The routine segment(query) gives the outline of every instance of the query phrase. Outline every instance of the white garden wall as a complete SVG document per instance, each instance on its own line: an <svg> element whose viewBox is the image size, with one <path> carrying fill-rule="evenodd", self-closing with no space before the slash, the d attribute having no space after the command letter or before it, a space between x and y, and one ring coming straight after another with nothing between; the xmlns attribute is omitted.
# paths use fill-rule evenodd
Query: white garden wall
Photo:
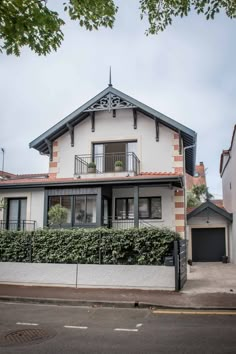
<svg viewBox="0 0 236 354"><path fill-rule="evenodd" d="M60 286L92 288L128 288L170 290L175 290L175 267L162 266L110 265L93 265L59 264L24 263L0 262L0 283L8 284Z"/></svg>

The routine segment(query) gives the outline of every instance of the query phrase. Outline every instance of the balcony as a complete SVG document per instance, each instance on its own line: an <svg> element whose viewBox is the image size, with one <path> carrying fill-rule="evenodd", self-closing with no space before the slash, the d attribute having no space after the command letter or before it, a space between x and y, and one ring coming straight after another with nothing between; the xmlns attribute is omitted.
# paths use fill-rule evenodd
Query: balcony
<svg viewBox="0 0 236 354"><path fill-rule="evenodd" d="M134 173L135 175L139 174L140 170L140 161L134 152L129 152L127 153L110 153L90 155L75 155L75 175L81 175L91 173L97 174L110 173L123 172L130 173ZM91 163L95 163L96 167L92 168L90 166Z"/></svg>

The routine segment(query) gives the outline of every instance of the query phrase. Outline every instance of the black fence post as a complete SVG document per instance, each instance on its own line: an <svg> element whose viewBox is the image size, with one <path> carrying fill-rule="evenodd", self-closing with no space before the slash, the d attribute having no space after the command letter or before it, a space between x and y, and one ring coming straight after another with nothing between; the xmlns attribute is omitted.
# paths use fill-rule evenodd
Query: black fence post
<svg viewBox="0 0 236 354"><path fill-rule="evenodd" d="M101 232L99 232L99 264L102 264L102 260L101 249L101 240L102 236L101 238Z"/></svg>
<svg viewBox="0 0 236 354"><path fill-rule="evenodd" d="M180 290L179 283L179 246L178 241L174 241L174 252L175 268L175 291L179 291Z"/></svg>

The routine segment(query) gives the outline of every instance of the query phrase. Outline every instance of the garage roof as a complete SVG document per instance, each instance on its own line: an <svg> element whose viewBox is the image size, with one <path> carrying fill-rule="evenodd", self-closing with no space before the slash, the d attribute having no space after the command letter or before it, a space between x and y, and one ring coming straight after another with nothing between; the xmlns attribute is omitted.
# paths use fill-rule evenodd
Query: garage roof
<svg viewBox="0 0 236 354"><path fill-rule="evenodd" d="M189 220L191 218L195 216L197 216L204 211L204 210L209 209L213 211L222 216L231 222L232 222L233 218L231 213L229 213L224 209L217 206L213 203L210 201L205 201L207 202L203 203L198 207L192 211L187 215L187 219Z"/></svg>

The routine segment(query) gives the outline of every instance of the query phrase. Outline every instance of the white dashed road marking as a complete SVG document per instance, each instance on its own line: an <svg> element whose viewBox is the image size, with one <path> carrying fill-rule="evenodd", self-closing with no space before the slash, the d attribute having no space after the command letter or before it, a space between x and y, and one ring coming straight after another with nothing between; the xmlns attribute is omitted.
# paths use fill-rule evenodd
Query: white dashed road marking
<svg viewBox="0 0 236 354"><path fill-rule="evenodd" d="M34 323L28 323L20 322L15 323L18 325L22 325L33 326L38 326L38 324Z"/></svg>
<svg viewBox="0 0 236 354"><path fill-rule="evenodd" d="M139 323L135 326L138 328L142 326L144 324L140 323Z"/></svg>
<svg viewBox="0 0 236 354"><path fill-rule="evenodd" d="M134 329L120 328L115 328L114 331L118 331L131 332L138 332L138 329Z"/></svg>
<svg viewBox="0 0 236 354"><path fill-rule="evenodd" d="M86 326L75 326L65 325L64 328L80 329L88 329L88 327Z"/></svg>

